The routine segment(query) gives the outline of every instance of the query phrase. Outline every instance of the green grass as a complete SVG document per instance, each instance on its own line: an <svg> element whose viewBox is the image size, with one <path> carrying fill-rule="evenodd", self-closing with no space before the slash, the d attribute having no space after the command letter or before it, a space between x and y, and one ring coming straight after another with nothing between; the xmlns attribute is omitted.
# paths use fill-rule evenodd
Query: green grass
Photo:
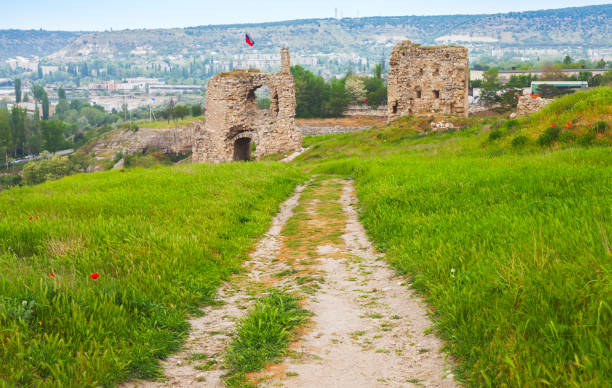
<svg viewBox="0 0 612 388"><path fill-rule="evenodd" d="M82 387L99 386L110 387L129 378L155 378L159 372L158 359L178 350L188 329L186 319L189 314L198 312L198 306L212 301L219 282L237 271L252 245L265 230L280 204L305 177L294 168L276 163L239 163L220 165L189 165L76 175L37 186L17 188L0 193L0 361L0 386ZM100 273L97 281L90 278L91 273Z"/></svg>
<svg viewBox="0 0 612 388"><path fill-rule="evenodd" d="M490 119L474 119L472 127L460 132L422 134L415 132L415 119L405 118L382 129L306 139L313 148L300 157L304 169L318 173L344 174L355 177L363 221L370 236L396 269L408 275L413 285L436 310L432 315L437 332L448 341L448 348L458 362L458 378L469 386L548 386L595 387L608 386L612 380L612 285L612 155L608 133L598 136L605 141L598 147L585 147L577 143L540 147L533 141L554 122L570 121L583 128L591 121L610 120L611 94L609 88L564 97L540 113L523 119L503 121L497 125L505 135L515 133L528 135L531 143L524 148L510 145L511 136L491 140L485 126L491 125Z"/></svg>
<svg viewBox="0 0 612 388"><path fill-rule="evenodd" d="M259 371L269 362L287 354L288 345L293 329L306 320L309 313L300 307L298 298L284 292L272 289L269 294L259 299L246 316L240 320L235 337L229 346L226 359L229 370L227 377L228 386L239 386L248 385L245 379L245 373Z"/></svg>

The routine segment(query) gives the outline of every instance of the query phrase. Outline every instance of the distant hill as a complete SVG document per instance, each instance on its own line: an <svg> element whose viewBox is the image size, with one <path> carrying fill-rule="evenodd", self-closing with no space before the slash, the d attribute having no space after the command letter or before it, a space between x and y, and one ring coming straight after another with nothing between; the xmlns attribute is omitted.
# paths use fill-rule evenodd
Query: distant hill
<svg viewBox="0 0 612 388"><path fill-rule="evenodd" d="M214 25L174 29L148 29L85 33L30 31L0 31L0 59L17 55L42 55L54 53L53 58L92 58L125 57L129 55L201 54L212 51L222 54L233 54L245 51L241 34L247 30L256 41L256 46L251 52L277 52L279 45L288 44L294 52L302 54L319 53L353 53L373 57L403 38L426 44L433 44L447 41L456 42L467 40L502 46L608 47L612 46L612 4L604 5L536 11L481 15L371 17L361 18L296 20L268 23L232 25Z"/></svg>
<svg viewBox="0 0 612 388"><path fill-rule="evenodd" d="M64 47L75 40L79 36L85 33L83 32L51 31L39 30L0 30L0 61L10 57L21 56L46 56Z"/></svg>

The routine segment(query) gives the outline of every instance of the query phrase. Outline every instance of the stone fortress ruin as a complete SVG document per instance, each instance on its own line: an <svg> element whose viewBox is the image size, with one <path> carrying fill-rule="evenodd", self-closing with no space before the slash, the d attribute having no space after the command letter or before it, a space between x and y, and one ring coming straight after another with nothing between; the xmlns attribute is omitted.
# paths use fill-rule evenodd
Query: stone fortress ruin
<svg viewBox="0 0 612 388"><path fill-rule="evenodd" d="M281 48L281 72L276 74L262 73L257 69L239 70L217 74L209 81L206 91L206 121L203 129L196 128L192 159L194 163L205 162L218 163L232 161L257 160L265 155L279 153L290 153L301 149L301 133L295 121L295 110L296 106L294 81L290 71L290 60L288 48ZM270 94L270 109L259 109L256 91L262 87L268 89Z"/></svg>
<svg viewBox="0 0 612 388"><path fill-rule="evenodd" d="M416 113L438 113L468 116L468 85L469 81L468 60L468 52L467 48L456 46L423 47L406 40L397 44L393 50L390 61L390 69L388 77L388 122L400 116Z"/></svg>

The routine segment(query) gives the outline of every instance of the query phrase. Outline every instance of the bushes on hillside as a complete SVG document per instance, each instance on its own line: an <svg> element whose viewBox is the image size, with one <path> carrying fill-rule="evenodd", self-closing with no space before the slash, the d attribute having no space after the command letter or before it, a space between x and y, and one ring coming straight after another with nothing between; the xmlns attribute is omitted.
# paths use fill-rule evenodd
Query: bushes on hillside
<svg viewBox="0 0 612 388"><path fill-rule="evenodd" d="M42 183L49 180L56 180L68 175L71 175L75 173L85 171L87 164L84 156L76 155L72 157L64 156L63 157L55 156L48 158L43 154L43 159L38 161L31 161L26 164L23 169L24 183L32 185Z"/></svg>

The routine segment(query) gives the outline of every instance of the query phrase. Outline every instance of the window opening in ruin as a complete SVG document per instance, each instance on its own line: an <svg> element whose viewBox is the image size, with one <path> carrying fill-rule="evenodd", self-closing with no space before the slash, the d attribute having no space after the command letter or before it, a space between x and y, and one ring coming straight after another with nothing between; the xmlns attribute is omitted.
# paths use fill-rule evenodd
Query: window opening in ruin
<svg viewBox="0 0 612 388"><path fill-rule="evenodd" d="M424 70L422 69L419 70L419 75L422 76L424 75Z"/></svg>
<svg viewBox="0 0 612 388"><path fill-rule="evenodd" d="M416 98L420 99L421 97L421 92L420 90L416 90Z"/></svg>
<svg viewBox="0 0 612 388"><path fill-rule="evenodd" d="M247 103L250 109L269 109L271 104L270 93L270 89L265 85L250 91L247 96Z"/></svg>
<svg viewBox="0 0 612 388"><path fill-rule="evenodd" d="M398 101L395 101L393 105L392 106L392 111L395 115L397 113L398 107Z"/></svg>
<svg viewBox="0 0 612 388"><path fill-rule="evenodd" d="M279 104L278 95L275 91L271 96L270 103L270 109L274 114L278 114L279 112Z"/></svg>
<svg viewBox="0 0 612 388"><path fill-rule="evenodd" d="M434 97L435 99L439 99L440 97L440 92L439 90L435 90L433 91Z"/></svg>
<svg viewBox="0 0 612 388"><path fill-rule="evenodd" d="M439 70L439 68L436 68L434 74L432 75L437 76L439 76L440 75Z"/></svg>
<svg viewBox="0 0 612 388"><path fill-rule="evenodd" d="M234 143L234 150L233 161L247 161L251 160L251 139L247 138L239 138Z"/></svg>

